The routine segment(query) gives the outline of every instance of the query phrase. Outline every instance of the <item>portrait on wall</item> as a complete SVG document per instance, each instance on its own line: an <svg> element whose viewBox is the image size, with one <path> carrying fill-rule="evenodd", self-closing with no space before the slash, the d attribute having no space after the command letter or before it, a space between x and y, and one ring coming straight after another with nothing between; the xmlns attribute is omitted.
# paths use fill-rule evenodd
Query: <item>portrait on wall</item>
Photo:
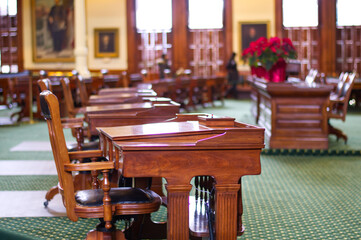
<svg viewBox="0 0 361 240"><path fill-rule="evenodd" d="M94 33L95 41L94 39L95 47L95 57L99 58L103 58L108 57L110 58L119 56L119 42L118 29L114 28L109 28L107 29L94 29Z"/></svg>
<svg viewBox="0 0 361 240"><path fill-rule="evenodd" d="M265 37L268 38L269 36L269 22L241 22L239 23L240 41L240 58L242 55L243 50L249 47L251 42L255 41L261 37Z"/></svg>
<svg viewBox="0 0 361 240"><path fill-rule="evenodd" d="M32 0L32 26L33 48L33 58L35 62L69 62L74 61L74 0Z"/></svg>

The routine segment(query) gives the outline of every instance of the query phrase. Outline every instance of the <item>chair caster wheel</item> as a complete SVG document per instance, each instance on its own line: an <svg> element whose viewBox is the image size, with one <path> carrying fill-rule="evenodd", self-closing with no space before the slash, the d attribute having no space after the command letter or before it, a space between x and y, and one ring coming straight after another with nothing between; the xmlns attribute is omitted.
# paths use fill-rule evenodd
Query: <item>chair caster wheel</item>
<svg viewBox="0 0 361 240"><path fill-rule="evenodd" d="M49 203L49 201L47 200L43 203L45 208L47 208L47 207Z"/></svg>

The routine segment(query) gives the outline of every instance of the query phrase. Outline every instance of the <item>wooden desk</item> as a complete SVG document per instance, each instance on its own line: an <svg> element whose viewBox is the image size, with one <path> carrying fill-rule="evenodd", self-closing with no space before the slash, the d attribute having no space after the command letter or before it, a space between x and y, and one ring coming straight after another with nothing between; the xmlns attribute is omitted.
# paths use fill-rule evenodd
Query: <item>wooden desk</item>
<svg viewBox="0 0 361 240"><path fill-rule="evenodd" d="M334 87L327 85L322 85L316 84L312 86L307 86L304 82L300 83L268 83L256 78L252 83L253 92L252 96L253 102L253 107L252 112L256 118L256 122L261 126L265 128L265 136L269 143L270 148L301 149L328 149L328 143L327 106L330 93Z"/></svg>
<svg viewBox="0 0 361 240"><path fill-rule="evenodd" d="M155 97L158 95L153 91L149 92L141 93L123 93L117 94L97 95L91 95L89 98L88 104L91 105L96 105L107 104L107 105L111 104L130 103L141 102L143 101L143 97Z"/></svg>
<svg viewBox="0 0 361 240"><path fill-rule="evenodd" d="M214 100L221 100L223 104L223 100L226 88L226 80L225 76L218 76L196 77L181 76L174 79L170 78L151 81L152 87L158 94L160 96L168 97L177 102L181 104L181 106L187 110L189 106L190 107L194 107L199 104L211 103L213 106Z"/></svg>
<svg viewBox="0 0 361 240"><path fill-rule="evenodd" d="M141 124L159 122L175 117L179 110L180 105L174 102L170 101L171 102L165 102L160 104L156 102L150 102L127 104L109 105L89 106L86 108L86 112L85 116L88 123L91 135L97 135L98 133L96 129L98 127L107 127L120 126Z"/></svg>
<svg viewBox="0 0 361 240"><path fill-rule="evenodd" d="M98 95L107 95L111 94L128 93L136 93L149 92L153 92L151 84L139 84L139 86L137 87L116 88L108 88L100 89L98 93Z"/></svg>
<svg viewBox="0 0 361 240"><path fill-rule="evenodd" d="M234 121L232 118L213 118L209 117L198 117L198 121L187 121L160 123L108 128L99 128L102 149L105 156L111 158L115 157L116 166L121 168L124 177L164 177L167 181L166 187L168 194L167 239L189 239L189 192L191 188L190 182L193 177L201 175L213 176L215 180L215 229L216 239L236 239L238 233L242 232L242 205L240 184L242 176L260 174L261 169L260 162L260 153L264 145L264 129Z"/></svg>

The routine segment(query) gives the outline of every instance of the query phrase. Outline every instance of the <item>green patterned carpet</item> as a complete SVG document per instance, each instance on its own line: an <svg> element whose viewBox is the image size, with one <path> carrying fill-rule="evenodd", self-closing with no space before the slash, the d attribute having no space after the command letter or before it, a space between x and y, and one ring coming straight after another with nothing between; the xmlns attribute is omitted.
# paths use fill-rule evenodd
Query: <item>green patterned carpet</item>
<svg viewBox="0 0 361 240"><path fill-rule="evenodd" d="M357 157L322 156L318 157L292 156L276 156L262 155L262 174L258 176L244 176L242 187L243 191L244 211L243 221L246 228L245 234L240 239L361 239L361 174L361 159ZM0 240L5 233L20 234L37 239L84 239L84 234L96 225L96 220L83 219L74 223L64 217L55 217L51 218L0 218ZM27 190L28 186L22 181L15 181L12 186L18 190ZM155 220L166 220L166 212L164 208L155 215ZM38 187L39 181L35 179L30 181L34 183L34 188L48 189L45 187ZM9 178L9 182L20 179ZM42 176L46 182L49 176ZM11 239L21 239L20 235Z"/></svg>
<svg viewBox="0 0 361 240"><path fill-rule="evenodd" d="M261 155L262 173L258 176L245 176L242 181L242 185L244 209L243 222L246 229L244 235L237 239L331 239L361 239L361 157L356 154L361 148L361 138L360 129L361 115L357 113L352 113L348 115L346 123L339 123L350 137L348 145L341 142L337 143L335 139L330 138L330 151L334 151L331 155L324 152L303 152L299 149L294 152L285 152L281 150L266 152ZM40 217L36 218L0 218L0 239L84 239L86 232L94 228L98 220L90 219L80 219L77 223L72 222L65 217ZM24 124L14 127L0 127L0 160L52 160L51 152L10 152L8 149L23 141L44 141L48 139L46 124L42 121L32 125ZM0 191L14 191L47 190L57 182L56 176L47 175L39 176L6 176L0 176ZM200 109L205 112L210 112L215 114L232 116L249 123L253 123L249 113L249 102L241 101L227 100L224 108L219 107ZM154 220L162 221L166 219L166 208L162 209L153 215ZM73 140L68 132L67 139Z"/></svg>

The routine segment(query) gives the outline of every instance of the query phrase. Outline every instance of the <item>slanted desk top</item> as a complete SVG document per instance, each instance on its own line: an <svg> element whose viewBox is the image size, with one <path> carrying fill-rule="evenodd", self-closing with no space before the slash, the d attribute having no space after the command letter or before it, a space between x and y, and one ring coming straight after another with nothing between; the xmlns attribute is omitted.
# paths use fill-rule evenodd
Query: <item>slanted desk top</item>
<svg viewBox="0 0 361 240"><path fill-rule="evenodd" d="M90 133L93 135L97 135L96 127L108 127L130 125L150 123L159 122L172 118L179 112L180 105L174 102L170 100L158 101L150 101L139 103L120 104L112 105L103 105L89 106L86 108L86 112L85 116L87 121L89 125Z"/></svg>
<svg viewBox="0 0 361 240"><path fill-rule="evenodd" d="M93 95L89 97L89 105L113 104L126 103L143 102L143 98L155 97L158 95L153 91L149 91L151 92L131 93L123 93L115 94L97 95Z"/></svg>
<svg viewBox="0 0 361 240"><path fill-rule="evenodd" d="M167 179L168 205L168 222L167 239L189 239L189 221L188 202L189 192L191 188L190 182L193 177L201 175L213 176L216 182L215 189L216 239L235 239L242 228L242 208L240 186L240 180L242 176L260 174L261 169L260 162L260 153L264 145L264 129L254 126L237 122L232 118L215 118L210 115L201 117L195 116L191 117L189 121L183 121L181 115L172 122L138 125L109 128L99 128L101 143L104 155L115 160L117 167L122 169L124 177L163 177Z"/></svg>
<svg viewBox="0 0 361 240"><path fill-rule="evenodd" d="M99 90L98 95L118 94L123 93L149 93L154 91L150 88L148 89L136 88L104 88ZM151 85L150 86L151 88Z"/></svg>

